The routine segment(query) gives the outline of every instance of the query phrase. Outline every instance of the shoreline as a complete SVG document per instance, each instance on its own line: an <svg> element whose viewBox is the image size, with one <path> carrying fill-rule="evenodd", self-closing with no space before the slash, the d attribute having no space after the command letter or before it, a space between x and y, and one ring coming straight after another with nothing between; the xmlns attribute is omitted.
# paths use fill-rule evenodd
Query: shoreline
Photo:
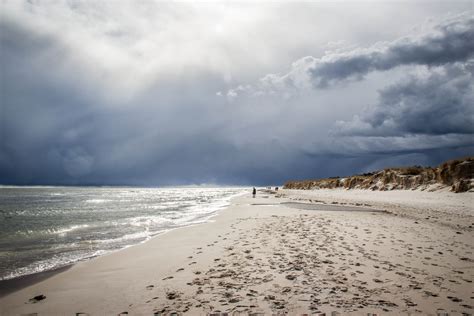
<svg viewBox="0 0 474 316"><path fill-rule="evenodd" d="M10 279L2 280L0 282L0 298L1 298L38 283L70 269L75 263L49 270L47 270L30 274L24 275Z"/></svg>
<svg viewBox="0 0 474 316"><path fill-rule="evenodd" d="M337 311L344 314L372 312L391 314L426 312L435 313L440 308L452 313L472 312L474 292L468 289L474 273L471 241L473 236L472 230L457 234L455 230L429 221L419 221L374 209L376 203L370 206L359 205L357 211L351 210L350 205L339 205L306 203L311 209L284 203L295 203L295 199L307 200L308 194L292 193L291 199L259 192L255 200L248 195L232 198L229 206L221 210L208 222L173 230L142 243L74 265L67 269L0 298L1 315L33 313L55 315L76 313L97 314L147 314L176 311L180 313L201 314L212 312L262 312L268 314L279 312L295 313ZM38 301L29 300L38 295L45 295L46 299ZM433 282L439 285L439 289L433 288Z"/></svg>
<svg viewBox="0 0 474 316"><path fill-rule="evenodd" d="M57 266L41 271L34 272L16 276L6 279L0 279L0 298L17 290L39 282L63 271L64 271L77 264L90 261L102 256L104 256L127 249L147 242L171 231L202 224L211 221L218 213L231 205L231 200L243 194L244 193L237 193L224 199L225 205L218 208L213 207L213 211L195 219L188 223L182 224L176 227L166 228L147 237L138 243L126 245L116 249L108 250L101 254L96 254L81 258L76 261ZM56 189L59 187L40 186L46 188L52 188ZM12 186L12 188L17 188L22 186ZM23 186L25 187L35 187L33 186ZM76 187L80 189L84 187ZM103 188L109 188L104 186L103 186Z"/></svg>
<svg viewBox="0 0 474 316"><path fill-rule="evenodd" d="M172 231L203 224L211 222L214 217L218 216L219 212L225 209L231 205L231 200L237 198L243 194L241 193L230 197L227 205L220 208L211 213L208 214L197 222L193 222L177 227L165 229L146 239L136 244L127 245L125 247L109 251L103 254L93 256L81 259L75 262L56 267L46 270L23 275L18 276L8 279L0 280L0 298L13 293L22 289L28 287L68 270L69 269L78 264L94 260L100 257L110 255L114 253L122 251L128 248L137 246L148 242L155 238L168 233Z"/></svg>

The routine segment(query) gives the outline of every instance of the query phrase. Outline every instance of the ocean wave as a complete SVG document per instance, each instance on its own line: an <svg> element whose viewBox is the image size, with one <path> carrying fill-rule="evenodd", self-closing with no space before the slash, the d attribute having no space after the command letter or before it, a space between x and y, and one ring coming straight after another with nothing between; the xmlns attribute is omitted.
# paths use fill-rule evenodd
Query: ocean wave
<svg viewBox="0 0 474 316"><path fill-rule="evenodd" d="M91 227L91 225L87 224L84 224L80 225L72 225L68 227L52 230L52 233L62 235L66 234L70 232L82 229Z"/></svg>
<svg viewBox="0 0 474 316"><path fill-rule="evenodd" d="M88 203L99 204L102 203L113 202L113 200L107 199L102 199L97 198L93 199L90 199L83 202Z"/></svg>
<svg viewBox="0 0 474 316"><path fill-rule="evenodd" d="M150 232L149 230L145 230L145 231L128 234L116 238L92 240L89 242L94 243L98 243L114 245L115 244L121 244L126 241L136 240L143 241L149 240L152 237L161 232Z"/></svg>
<svg viewBox="0 0 474 316"><path fill-rule="evenodd" d="M29 236L50 235L65 235L70 232L74 231L91 227L91 225L89 224L83 224L81 225L73 225L65 227L54 228L50 228L38 230L31 229L19 230L13 233L13 235L22 236Z"/></svg>
<svg viewBox="0 0 474 316"><path fill-rule="evenodd" d="M128 223L128 225L140 227L147 227L162 226L168 224L173 224L173 220L169 218L165 218L164 216L139 216L141 217L136 217L131 219Z"/></svg>
<svg viewBox="0 0 474 316"><path fill-rule="evenodd" d="M58 269L81 261L90 259L104 254L110 252L106 250L98 250L91 253L86 253L65 255L54 257L50 259L46 259L35 262L23 267L20 267L2 276L0 276L0 280L7 280L22 276L29 275L50 270Z"/></svg>
<svg viewBox="0 0 474 316"><path fill-rule="evenodd" d="M47 194L58 193L57 199L37 199L44 191L26 190L28 195L22 195L23 190L18 190L17 208L9 212L9 222L17 225L0 224L3 238L0 250L9 254L8 265L1 266L0 279L6 279L56 268L112 251L121 249L144 242L161 233L180 227L206 222L221 209L229 205L231 199L236 196L242 194L242 189L208 188L174 188L160 189L146 188L142 189L118 188L62 188L55 191L53 187Z"/></svg>

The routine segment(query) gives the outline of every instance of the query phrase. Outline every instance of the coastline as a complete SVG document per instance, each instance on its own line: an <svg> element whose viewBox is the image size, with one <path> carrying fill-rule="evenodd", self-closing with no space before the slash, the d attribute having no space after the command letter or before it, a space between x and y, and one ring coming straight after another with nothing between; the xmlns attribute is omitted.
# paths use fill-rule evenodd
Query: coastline
<svg viewBox="0 0 474 316"><path fill-rule="evenodd" d="M32 276L48 271L54 270L145 242L156 236L177 228L203 223L215 216L218 211L228 206L232 198L242 193L242 189L238 190L230 188L190 189L154 189L142 188L138 190L127 188L109 190L99 189L90 190L86 187L76 187L80 192L63 187L51 187L46 191L15 186L14 191L2 191L6 211L2 213L2 248L0 252L6 257L0 268L0 295L2 295L4 281L20 278L24 280L36 278ZM48 205L54 205L54 211L34 200L37 194L44 195ZM92 211L90 216L83 218L80 210ZM42 215L48 216L47 221L42 220L33 225ZM168 201L162 204L163 196L167 196ZM132 214L123 211L127 209L133 208ZM145 205L133 205L134 201ZM30 207L36 203L39 207Z"/></svg>
<svg viewBox="0 0 474 316"><path fill-rule="evenodd" d="M290 198L258 193L256 199L251 199L250 194L232 199L230 206L219 211L209 222L179 228L154 237L146 242L75 264L67 269L0 298L0 315L12 315L32 313L55 315L78 313L95 314L148 314L174 311L192 314L205 314L211 312L261 312L269 314L278 312L297 313L338 311L342 313L381 312L391 314L424 312L434 314L441 308L451 313L472 312L474 294L470 288L474 272L472 250L473 230L466 226L460 235L451 227L427 220L416 221L401 214L374 211L380 204L360 205L362 212L341 209L336 212L318 203L308 203L308 195L321 196L319 191L305 192L291 192ZM298 200L311 205L310 209L290 207L281 202L293 203ZM29 300L38 295L45 295L46 299L35 302ZM432 284L439 284L438 291Z"/></svg>
<svg viewBox="0 0 474 316"><path fill-rule="evenodd" d="M3 297L43 281L54 276L54 275L59 274L71 268L75 264L70 264L65 266L59 267L55 269L43 271L31 274L21 276L10 279L0 281L0 299Z"/></svg>

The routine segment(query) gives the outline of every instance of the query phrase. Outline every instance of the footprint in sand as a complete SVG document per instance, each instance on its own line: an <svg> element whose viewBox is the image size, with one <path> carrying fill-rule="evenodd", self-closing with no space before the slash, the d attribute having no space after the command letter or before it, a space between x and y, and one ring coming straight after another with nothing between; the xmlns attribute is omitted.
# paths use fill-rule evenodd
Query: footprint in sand
<svg viewBox="0 0 474 316"><path fill-rule="evenodd" d="M180 293L179 293L175 291L168 291L166 294L166 298L169 300L173 300L179 297L180 297Z"/></svg>

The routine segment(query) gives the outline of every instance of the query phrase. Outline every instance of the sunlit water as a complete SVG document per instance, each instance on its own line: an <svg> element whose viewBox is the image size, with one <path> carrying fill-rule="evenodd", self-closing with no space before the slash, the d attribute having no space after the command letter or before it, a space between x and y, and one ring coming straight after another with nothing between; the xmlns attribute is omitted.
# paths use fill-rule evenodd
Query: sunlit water
<svg viewBox="0 0 474 316"><path fill-rule="evenodd" d="M0 280L52 269L146 241L155 235L178 227L205 222L220 209L228 205L230 199L243 192L243 188L102 188L80 187L0 187Z"/></svg>

